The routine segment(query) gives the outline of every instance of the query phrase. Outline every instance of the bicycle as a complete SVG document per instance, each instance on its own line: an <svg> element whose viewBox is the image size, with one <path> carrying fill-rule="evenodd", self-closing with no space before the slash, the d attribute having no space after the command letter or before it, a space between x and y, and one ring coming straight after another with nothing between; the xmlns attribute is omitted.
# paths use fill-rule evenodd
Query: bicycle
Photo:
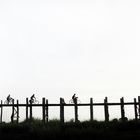
<svg viewBox="0 0 140 140"><path fill-rule="evenodd" d="M75 104L73 99L70 99L69 102L69 104ZM81 102L78 98L77 100L77 104L80 104Z"/></svg>
<svg viewBox="0 0 140 140"><path fill-rule="evenodd" d="M4 101L4 104L13 104L13 100L15 99L11 98L9 101L7 100Z"/></svg>
<svg viewBox="0 0 140 140"><path fill-rule="evenodd" d="M39 101L35 99L31 100L30 98L29 103L32 104L39 104Z"/></svg>

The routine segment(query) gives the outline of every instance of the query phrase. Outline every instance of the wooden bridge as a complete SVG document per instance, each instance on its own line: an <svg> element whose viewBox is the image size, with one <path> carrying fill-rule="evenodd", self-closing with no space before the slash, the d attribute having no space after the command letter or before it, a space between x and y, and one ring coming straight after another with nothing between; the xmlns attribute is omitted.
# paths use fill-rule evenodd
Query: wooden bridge
<svg viewBox="0 0 140 140"><path fill-rule="evenodd" d="M14 101L13 99L12 102L13 103L7 104L3 103L3 101L1 101L0 106L0 123L4 122L3 121L3 108L10 107L12 107L11 122L11 123L16 122L18 123L19 121L19 115L20 117L19 109L20 107L24 107L26 110L26 118L25 118L28 122L28 120L32 121L33 117L33 108L36 107L41 107L42 109L42 119L43 123L47 123L49 118L49 107L54 106L54 107L56 106L60 107L60 122L63 123L64 123L65 119L64 113L66 105L67 106L74 106L75 122L79 121L78 118L78 107L81 106L89 106L90 108L89 112L90 114L90 119L91 121L94 120L94 115L93 117L94 111L94 106L103 106L104 108L104 115L105 121L109 121L109 106L120 106L121 120L126 120L125 111L125 106L130 105L134 106L134 112L130 112L133 113L134 113L135 118L133 119L137 120L140 119L140 96L138 96L138 102L136 98L134 98L133 102L124 102L124 97L120 98L120 102L116 103L110 103L109 104L108 99L106 96L103 103L95 103L93 102L93 98L90 98L90 102L88 103L78 103L76 98L75 103L71 104L72 103L66 104L64 103L64 99L62 98L60 98L60 103L58 104L50 104L48 103L48 99L42 98L42 103L34 104L29 102L28 98L26 98L26 103L24 104L19 104L19 100Z"/></svg>

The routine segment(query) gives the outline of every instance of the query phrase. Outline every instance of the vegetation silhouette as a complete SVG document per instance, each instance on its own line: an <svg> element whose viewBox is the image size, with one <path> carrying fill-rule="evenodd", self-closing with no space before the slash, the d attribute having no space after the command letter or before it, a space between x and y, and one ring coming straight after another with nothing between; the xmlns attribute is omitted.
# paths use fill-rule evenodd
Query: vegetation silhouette
<svg viewBox="0 0 140 140"><path fill-rule="evenodd" d="M78 122L76 123L72 120L68 122L66 122L62 125L58 119L51 120L46 124L43 123L42 120L36 119L32 119L32 122L28 121L24 121L18 124L16 123L11 124L11 123L0 124L0 138L5 140L10 139L21 139L19 140L26 139L44 139L51 140L60 139L75 140L80 139L92 140L90 139L99 140L119 140L125 140L136 139L140 138L140 121L131 120L127 121L120 121L117 119L113 119L113 120L109 122L99 121L93 120L95 121L88 121Z"/></svg>

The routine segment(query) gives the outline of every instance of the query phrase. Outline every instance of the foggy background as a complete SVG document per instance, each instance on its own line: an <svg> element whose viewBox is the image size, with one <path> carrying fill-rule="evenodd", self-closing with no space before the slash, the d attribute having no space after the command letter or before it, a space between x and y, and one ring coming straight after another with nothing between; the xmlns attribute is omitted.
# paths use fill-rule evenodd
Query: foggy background
<svg viewBox="0 0 140 140"><path fill-rule="evenodd" d="M25 103L25 98L35 94L36 98L41 102L42 96L48 99L50 103L59 103L59 98L63 97L67 104L75 92L83 104L89 102L91 96L95 102L102 102L106 95L108 98L109 102L119 102L121 97L123 96L125 101L133 101L133 98L140 95L140 13L140 0L54 0L26 0L22 1L16 0L1 0L0 3L0 100L4 101L9 93L15 99L19 99L19 103ZM88 112L86 106L80 111L82 119L88 119ZM104 118L102 108L97 110L97 114L94 118ZM59 117L59 110L52 109L52 118ZM71 109L68 108L66 112L67 118L72 118ZM118 111L116 109L112 109L112 118L118 116ZM127 114L130 118L133 114L130 113L131 107L130 107ZM36 115L40 114L38 109Z"/></svg>

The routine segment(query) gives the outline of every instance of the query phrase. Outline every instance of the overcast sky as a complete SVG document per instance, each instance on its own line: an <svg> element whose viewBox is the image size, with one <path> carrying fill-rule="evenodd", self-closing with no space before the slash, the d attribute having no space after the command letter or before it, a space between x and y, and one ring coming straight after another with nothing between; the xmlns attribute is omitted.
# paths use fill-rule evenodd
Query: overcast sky
<svg viewBox="0 0 140 140"><path fill-rule="evenodd" d="M90 97L100 97L102 100L105 96L109 96L113 98L125 96L131 99L140 95L140 0L58 0L0 0L0 99L5 99L8 94L17 99L23 100L27 97L30 97L34 92L38 98L45 97L49 99L53 102L59 102L59 97L64 97L67 101L71 98L72 94L76 93L82 101L88 101Z"/></svg>

